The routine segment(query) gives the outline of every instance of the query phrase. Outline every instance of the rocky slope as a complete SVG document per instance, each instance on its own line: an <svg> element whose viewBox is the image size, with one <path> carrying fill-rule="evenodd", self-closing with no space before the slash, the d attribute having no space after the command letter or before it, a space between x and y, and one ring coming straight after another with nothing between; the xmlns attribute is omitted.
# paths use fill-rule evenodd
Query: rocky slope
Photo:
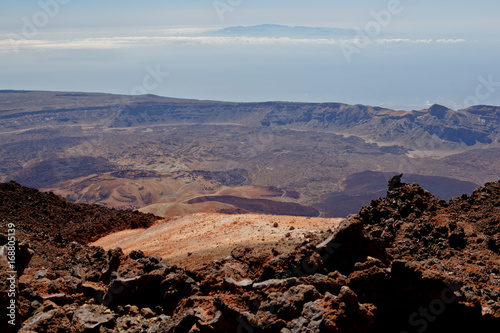
<svg viewBox="0 0 500 333"><path fill-rule="evenodd" d="M208 262L194 263L187 268L180 268L155 256L146 256L140 251L133 251L126 255L119 249L105 250L78 243L78 234L67 233L64 242L54 242L53 225L37 224L37 228L45 228L47 237L33 240L28 227L19 238L26 245L19 245L18 261L29 261L30 251L34 252L33 259L19 279L17 316L22 322L21 332L380 332L440 332L499 331L500 325L500 182L489 183L478 189L470 196L457 197L447 202L436 198L416 184L402 184L393 177L386 197L371 202L356 215L349 216L329 235L317 235L301 242L292 251L263 253L244 246L235 247L230 256ZM43 248L52 253L42 261L36 260ZM25 206L29 202L27 198L17 198L20 205ZM1 298L3 309L6 299ZM20 226L28 222L19 221Z"/></svg>
<svg viewBox="0 0 500 333"><path fill-rule="evenodd" d="M143 214L135 211L110 209L96 205L78 204L73 203L68 200L51 193L45 193L22 186L15 182L0 184L0 216L4 223L12 223L16 225L16 232L24 234L31 239L43 239L51 236L63 242L70 240L85 244L96 240L104 235L125 229L150 227L159 217L149 214Z"/></svg>

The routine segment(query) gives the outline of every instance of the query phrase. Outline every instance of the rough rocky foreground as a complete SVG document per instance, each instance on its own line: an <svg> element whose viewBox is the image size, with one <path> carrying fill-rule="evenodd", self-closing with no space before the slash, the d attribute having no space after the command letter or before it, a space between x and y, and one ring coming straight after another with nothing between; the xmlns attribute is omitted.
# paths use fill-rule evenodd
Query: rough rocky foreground
<svg viewBox="0 0 500 333"><path fill-rule="evenodd" d="M500 328L500 182L489 183L473 192L471 196L461 196L446 202L436 198L416 184L402 184L396 179L392 182L385 198L373 201L356 215L351 215L331 234L306 240L287 253L258 254L250 248L238 247L227 257L182 269L153 256L146 256L138 250L126 255L119 249L106 251L77 242L79 233L66 232L64 238L54 231L55 225L35 220L16 220L23 233L19 237L17 261L27 267L19 278L17 317L22 325L21 332L390 332L498 332ZM0 308L5 309L7 299L2 292ZM30 231L44 232L43 237L34 238ZM24 206L29 198L19 198L19 205ZM0 282L5 289L7 281L3 275ZM3 224L15 217L2 217ZM1 327L12 327L2 322Z"/></svg>

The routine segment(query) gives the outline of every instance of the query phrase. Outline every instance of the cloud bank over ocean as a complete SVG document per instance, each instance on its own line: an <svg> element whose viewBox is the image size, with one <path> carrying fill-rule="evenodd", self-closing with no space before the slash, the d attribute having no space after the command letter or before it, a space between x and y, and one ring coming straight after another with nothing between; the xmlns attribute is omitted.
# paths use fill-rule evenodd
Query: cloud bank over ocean
<svg viewBox="0 0 500 333"><path fill-rule="evenodd" d="M295 45L300 44L335 45L346 43L360 44L364 42L361 37L357 36L357 32L352 29L345 29L318 27L292 27L280 25L260 25L246 27L240 26L217 29L211 28L187 28L154 30L144 31L144 35L138 36L109 36L85 38L57 39L58 35L49 36L50 38L28 39L18 35L3 35L0 41L0 51L7 52L20 48L26 50L32 49L47 50L54 49L58 50L85 49L106 49L127 48L176 44L200 44L227 45L250 44L254 45L285 44ZM466 39L451 39L443 38L435 39L427 38L423 39L401 38L374 38L371 42L377 44L400 43L465 43Z"/></svg>

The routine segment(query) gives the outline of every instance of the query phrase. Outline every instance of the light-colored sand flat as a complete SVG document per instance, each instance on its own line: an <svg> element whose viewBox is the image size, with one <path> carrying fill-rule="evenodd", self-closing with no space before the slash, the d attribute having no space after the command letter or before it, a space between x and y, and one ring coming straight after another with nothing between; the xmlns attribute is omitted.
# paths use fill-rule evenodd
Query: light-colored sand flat
<svg viewBox="0 0 500 333"><path fill-rule="evenodd" d="M92 244L107 249L119 247L126 253L135 250L140 250L149 255L157 255L172 263L184 266L190 263L199 262L228 256L235 247L239 245L251 246L261 251L269 251L273 248L281 252L293 247L305 239L311 233L316 234L325 233L328 229L333 230L337 227L342 219L334 218L319 218L288 216L264 215L255 214L229 215L214 213L199 213L179 217L175 217L159 221L154 225L147 229L126 230L109 235L98 240Z"/></svg>

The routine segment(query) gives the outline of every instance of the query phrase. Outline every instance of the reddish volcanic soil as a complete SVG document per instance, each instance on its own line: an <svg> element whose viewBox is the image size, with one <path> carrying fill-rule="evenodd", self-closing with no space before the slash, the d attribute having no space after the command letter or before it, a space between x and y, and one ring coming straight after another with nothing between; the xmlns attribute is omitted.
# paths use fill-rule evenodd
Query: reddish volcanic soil
<svg viewBox="0 0 500 333"><path fill-rule="evenodd" d="M239 245L253 247L269 254L274 250L281 252L292 250L296 245L314 236L320 236L337 228L342 219L263 215L253 214L231 215L204 213L200 213L159 221L148 229L125 230L103 237L90 245L100 246L107 250L120 247L126 254L134 250L141 250L148 255L157 255L170 262L183 266L228 256L235 247Z"/></svg>
<svg viewBox="0 0 500 333"><path fill-rule="evenodd" d="M16 274L14 282L10 282L9 264L4 254L8 243L7 230L0 230L0 308L6 309L11 299L15 300L15 327L8 324L6 315L0 317L1 332L72 332L100 332L104 333L139 332L179 333L190 332L317 333L440 332L498 332L500 328L500 182L489 183L473 192L447 201L440 200L416 184L403 184L392 178L386 197L375 200L344 220L282 216L197 214L157 222L147 229L153 216L74 204L58 197L22 187L14 183L0 184L0 221L16 224ZM97 239L102 232L109 235L97 242L110 250L88 244ZM16 292L13 299L7 292L10 287Z"/></svg>

